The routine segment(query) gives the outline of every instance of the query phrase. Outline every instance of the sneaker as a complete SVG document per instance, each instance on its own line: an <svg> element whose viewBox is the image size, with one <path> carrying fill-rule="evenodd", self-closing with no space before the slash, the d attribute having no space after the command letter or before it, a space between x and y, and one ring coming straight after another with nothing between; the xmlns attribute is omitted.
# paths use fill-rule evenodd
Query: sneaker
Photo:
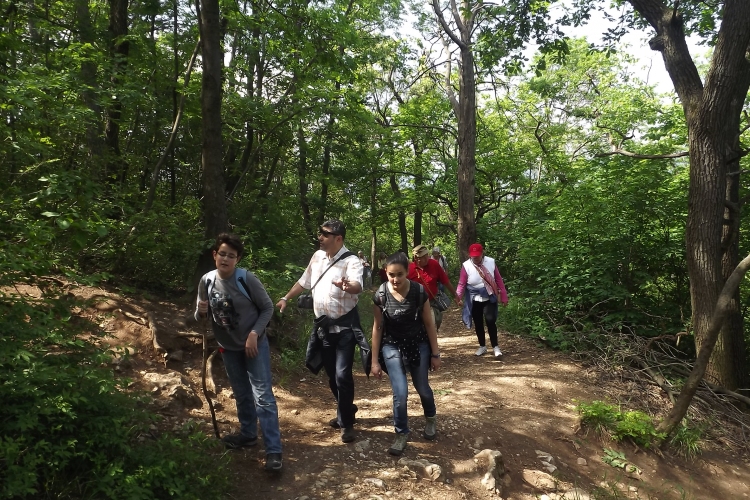
<svg viewBox="0 0 750 500"><path fill-rule="evenodd" d="M389 449L388 453L395 456L399 456L402 455L407 445L408 438L408 434L398 434L395 440Z"/></svg>
<svg viewBox="0 0 750 500"><path fill-rule="evenodd" d="M225 435L222 439L222 441L228 449L240 449L240 448L256 446L257 444L257 437L249 437L245 436L240 433Z"/></svg>
<svg viewBox="0 0 750 500"><path fill-rule="evenodd" d="M436 436L436 415L431 417L425 417L426 423L423 433L423 438L430 440L434 440Z"/></svg>
<svg viewBox="0 0 750 500"><path fill-rule="evenodd" d="M487 353L487 349L486 346L480 346L476 352L475 355L477 356L481 356Z"/></svg>
<svg viewBox="0 0 750 500"><path fill-rule="evenodd" d="M343 428L341 434L341 438L342 442L347 443L349 443L355 440L355 434L352 426L349 427Z"/></svg>
<svg viewBox="0 0 750 500"><path fill-rule="evenodd" d="M281 471L282 467L282 457L281 453L270 453L266 455L265 470L275 472Z"/></svg>
<svg viewBox="0 0 750 500"><path fill-rule="evenodd" d="M494 356L497 358L501 357L503 354L498 345L493 348L494 350Z"/></svg>
<svg viewBox="0 0 750 500"><path fill-rule="evenodd" d="M337 417L330 420L329 423L330 426L336 429L339 429L340 427ZM357 404L353 404L353 412L355 416L354 421L355 424L356 422L356 414L358 410Z"/></svg>

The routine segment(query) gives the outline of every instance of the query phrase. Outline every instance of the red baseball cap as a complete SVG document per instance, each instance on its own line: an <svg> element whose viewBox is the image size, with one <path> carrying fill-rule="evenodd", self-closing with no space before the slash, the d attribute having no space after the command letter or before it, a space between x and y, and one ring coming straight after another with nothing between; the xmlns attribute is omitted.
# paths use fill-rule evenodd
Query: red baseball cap
<svg viewBox="0 0 750 500"><path fill-rule="evenodd" d="M483 248L481 244L477 243L470 245L468 251L470 257L475 257L484 255L483 254Z"/></svg>

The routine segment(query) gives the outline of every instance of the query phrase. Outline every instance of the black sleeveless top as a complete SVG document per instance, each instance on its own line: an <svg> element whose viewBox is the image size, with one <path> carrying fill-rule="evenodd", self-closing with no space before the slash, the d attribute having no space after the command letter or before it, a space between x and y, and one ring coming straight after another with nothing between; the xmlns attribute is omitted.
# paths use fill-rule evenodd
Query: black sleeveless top
<svg viewBox="0 0 750 500"><path fill-rule="evenodd" d="M388 283L383 283L373 297L373 302L381 309L383 316L383 338L382 343L394 345L401 351L403 356L412 364L418 365L420 361L419 345L428 341L426 330L422 318L422 307L428 299L427 293L421 284L411 281L410 288L403 301L398 301L389 290Z"/></svg>

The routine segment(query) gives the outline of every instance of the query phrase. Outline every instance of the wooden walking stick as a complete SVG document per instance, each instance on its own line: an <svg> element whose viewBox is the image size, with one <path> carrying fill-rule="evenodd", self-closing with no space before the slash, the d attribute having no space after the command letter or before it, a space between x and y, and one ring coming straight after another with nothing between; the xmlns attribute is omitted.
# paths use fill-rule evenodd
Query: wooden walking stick
<svg viewBox="0 0 750 500"><path fill-rule="evenodd" d="M203 345L202 360L202 390L210 410L213 426L216 438L220 440L221 438L213 404L207 390L206 381L208 353L207 345L209 329L211 325L211 320L209 319L207 313L205 321L205 328L202 334ZM208 300L208 288L209 284L207 281L205 289L199 289L200 300Z"/></svg>

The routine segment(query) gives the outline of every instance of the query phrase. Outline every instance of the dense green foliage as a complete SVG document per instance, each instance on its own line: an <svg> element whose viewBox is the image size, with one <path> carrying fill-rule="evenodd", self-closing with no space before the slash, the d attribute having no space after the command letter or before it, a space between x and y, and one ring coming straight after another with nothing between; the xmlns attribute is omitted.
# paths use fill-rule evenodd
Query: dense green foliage
<svg viewBox="0 0 750 500"><path fill-rule="evenodd" d="M33 210L16 211L15 199L0 204L0 218L3 227L0 254L0 315L3 333L0 339L0 452L0 498L110 498L114 499L193 498L221 497L228 485L224 459L206 436L189 427L172 436L155 433L156 416L148 412L146 402L126 392L127 381L116 377L109 364L114 354L99 347L100 332L97 325L77 314L85 306L47 277L54 274L67 274L70 280L93 280L97 277L76 275L68 257L71 247L92 248L100 234L95 221L82 219L69 207L65 210L58 204L59 213L34 214Z"/></svg>

